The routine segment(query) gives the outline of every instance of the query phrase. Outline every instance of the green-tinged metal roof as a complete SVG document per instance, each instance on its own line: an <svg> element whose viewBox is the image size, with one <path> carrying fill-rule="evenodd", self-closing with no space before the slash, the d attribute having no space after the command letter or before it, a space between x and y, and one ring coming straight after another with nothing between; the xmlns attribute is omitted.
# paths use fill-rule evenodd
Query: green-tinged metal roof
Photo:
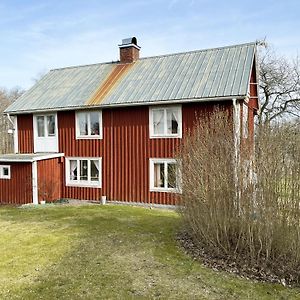
<svg viewBox="0 0 300 300"><path fill-rule="evenodd" d="M31 162L48 159L60 157L64 156L64 153L27 153L23 154L17 153L19 154L4 154L0 155L0 162Z"/></svg>
<svg viewBox="0 0 300 300"><path fill-rule="evenodd" d="M246 97L257 43L250 43L219 48L144 58L140 59L134 63L121 74L118 70L119 63L107 63L58 69L52 70L14 103L6 109L6 113L15 113L78 108L83 108L93 106L101 107L123 105L153 104L167 102L180 102L192 100L204 100L233 97Z"/></svg>

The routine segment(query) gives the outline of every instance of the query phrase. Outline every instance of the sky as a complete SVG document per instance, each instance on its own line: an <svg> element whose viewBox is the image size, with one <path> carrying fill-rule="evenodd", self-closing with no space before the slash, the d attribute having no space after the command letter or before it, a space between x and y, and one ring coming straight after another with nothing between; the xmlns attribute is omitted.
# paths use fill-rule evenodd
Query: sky
<svg viewBox="0 0 300 300"><path fill-rule="evenodd" d="M81 0L51 0L46 1L40 0L12 0L6 1L0 0L0 87L10 89L16 87L27 89L31 87L37 78L54 68L114 61L118 60L119 56L118 46L123 38L136 36L141 50L141 57L143 57L217 47L254 41L266 38L268 43L281 55L292 58L300 53L300 20L299 16L300 8L300 0L254 0L250 1L236 0L219 1L211 0L148 0L111 1Z"/></svg>

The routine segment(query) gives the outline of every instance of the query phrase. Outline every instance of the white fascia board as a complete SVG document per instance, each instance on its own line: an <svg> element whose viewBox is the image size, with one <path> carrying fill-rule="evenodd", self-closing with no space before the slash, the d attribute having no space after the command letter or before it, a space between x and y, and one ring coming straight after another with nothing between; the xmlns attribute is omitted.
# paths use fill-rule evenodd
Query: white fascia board
<svg viewBox="0 0 300 300"><path fill-rule="evenodd" d="M97 108L101 109L104 108L127 107L135 106L136 107L140 106L159 105L179 104L199 102L199 103L206 102L230 101L232 101L232 96L224 97L204 98L182 99L174 99L158 101L137 102L127 103L114 103L110 104L92 105L82 105L76 106L60 107L43 109L25 110L8 112L12 115L27 114L35 113L33 114L39 113L43 113L63 111L82 110L89 110ZM244 99L248 95L239 96L234 98L238 100Z"/></svg>
<svg viewBox="0 0 300 300"><path fill-rule="evenodd" d="M37 161L49 159L61 157L65 156L64 155L64 153L52 153L54 154L43 155L35 157L30 159L31 158L1 158L0 156L0 161L3 162L32 162L30 163Z"/></svg>

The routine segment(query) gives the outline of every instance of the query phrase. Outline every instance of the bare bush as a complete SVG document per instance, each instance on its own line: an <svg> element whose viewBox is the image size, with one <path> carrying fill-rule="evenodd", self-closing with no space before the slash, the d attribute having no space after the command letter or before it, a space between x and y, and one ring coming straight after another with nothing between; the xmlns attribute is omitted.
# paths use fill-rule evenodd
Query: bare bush
<svg viewBox="0 0 300 300"><path fill-rule="evenodd" d="M227 115L221 112L217 112L208 120L200 122L195 130L186 140L179 158L182 165L182 184L181 211L186 225L198 245L214 256L222 257L226 260L244 263L259 270L272 273L280 279L284 278L289 282L295 281L300 282L300 148L300 133L296 127L286 126L265 127L259 136L256 148L256 162L253 166L250 161L242 160L236 161L231 124Z"/></svg>

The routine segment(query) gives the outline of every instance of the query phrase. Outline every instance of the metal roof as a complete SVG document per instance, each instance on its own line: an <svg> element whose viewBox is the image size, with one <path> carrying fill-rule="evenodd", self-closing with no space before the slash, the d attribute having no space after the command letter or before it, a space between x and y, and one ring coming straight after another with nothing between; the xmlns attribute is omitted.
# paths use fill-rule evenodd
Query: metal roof
<svg viewBox="0 0 300 300"><path fill-rule="evenodd" d="M4 154L0 155L0 162L32 162L42 160L55 158L64 156L64 153L29 153L27 154Z"/></svg>
<svg viewBox="0 0 300 300"><path fill-rule="evenodd" d="M14 103L6 109L6 113L15 113L78 108L84 108L92 106L100 107L124 105L135 105L190 101L195 100L199 101L209 99L213 100L232 97L246 97L257 43L248 43L239 45L152 57L142 58L135 62L126 65L114 62L58 69L52 70Z"/></svg>

